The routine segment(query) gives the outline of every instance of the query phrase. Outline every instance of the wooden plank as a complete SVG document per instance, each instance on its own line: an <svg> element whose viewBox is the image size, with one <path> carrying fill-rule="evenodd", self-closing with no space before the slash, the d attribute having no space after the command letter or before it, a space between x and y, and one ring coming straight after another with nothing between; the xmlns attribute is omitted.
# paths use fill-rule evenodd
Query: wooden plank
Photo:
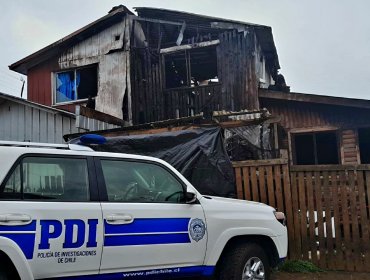
<svg viewBox="0 0 370 280"><path fill-rule="evenodd" d="M334 218L335 240L335 260L334 258L335 264L335 269L345 270L344 262L344 258L342 244L342 235L341 226L340 211L341 207L338 194L340 191L340 184L338 181L338 176L336 171L332 171L330 174L332 179L332 192L333 214Z"/></svg>
<svg viewBox="0 0 370 280"><path fill-rule="evenodd" d="M359 199L358 201L360 209L359 208L359 213L361 225L361 247L360 245L361 253L362 268L363 267L362 271L366 271L365 267L366 268L370 268L370 246L369 242L370 238L370 221L367 216L366 201L365 183L364 179L365 173L364 171L357 171L358 194Z"/></svg>
<svg viewBox="0 0 370 280"><path fill-rule="evenodd" d="M298 186L297 179L297 172L291 172L291 181L292 191L291 193L292 197L294 228L294 258L299 259L303 258L302 257L302 253L300 225L299 210Z"/></svg>
<svg viewBox="0 0 370 280"><path fill-rule="evenodd" d="M251 167L250 169L250 173L252 188L252 193L253 201L260 201L258 189L258 184L257 180L256 167Z"/></svg>
<svg viewBox="0 0 370 280"><path fill-rule="evenodd" d="M353 259L354 268L355 272L356 270L361 271L362 267L361 265L360 252L360 241L358 219L357 207L356 190L356 181L355 183L356 177L355 179L356 174L352 171L348 171L349 183L350 204L351 212L350 210L351 218L352 234L352 238L351 243L352 241Z"/></svg>
<svg viewBox="0 0 370 280"><path fill-rule="evenodd" d="M300 226L302 245L302 253L303 259L308 260L309 260L308 252L308 248L307 227L307 210L306 201L305 180L305 173L303 172L299 172L298 175L298 195L299 199L300 221Z"/></svg>
<svg viewBox="0 0 370 280"><path fill-rule="evenodd" d="M320 176L320 172L316 171L314 172L315 182L315 197L317 208L317 222L319 241L319 266L322 268L326 268L326 252L325 247L324 226L323 216L322 197L322 188Z"/></svg>
<svg viewBox="0 0 370 280"><path fill-rule="evenodd" d="M258 177L259 183L260 197L260 201L265 204L267 204L266 184L265 175L265 167L262 166L258 168L259 175Z"/></svg>
<svg viewBox="0 0 370 280"><path fill-rule="evenodd" d="M267 187L268 199L267 204L275 208L277 208L277 204L275 198L276 191L274 189L274 182L273 171L273 167L271 166L267 166L266 169ZM284 211L282 210L281 210L279 211Z"/></svg>
<svg viewBox="0 0 370 280"><path fill-rule="evenodd" d="M285 159L270 159L268 160L252 160L240 161L236 161L232 162L233 167L237 167L252 166L278 165L282 164L286 164L289 162Z"/></svg>
<svg viewBox="0 0 370 280"><path fill-rule="evenodd" d="M366 205L367 213L367 221L368 233L370 236L370 172L368 171L366 172L365 173L365 183L364 187L365 187L364 191L365 195L365 198L367 202L365 205ZM366 250L365 258L366 260L366 265L369 269L370 265L370 244L367 242L365 246Z"/></svg>
<svg viewBox="0 0 370 280"><path fill-rule="evenodd" d="M241 168L235 168L235 176L237 192L237 198L240 199L244 199L243 190L243 185L241 172Z"/></svg>
<svg viewBox="0 0 370 280"><path fill-rule="evenodd" d="M250 177L249 173L250 169L249 167L243 167L243 174L244 192L244 196L246 200L252 200L250 185Z"/></svg>
<svg viewBox="0 0 370 280"><path fill-rule="evenodd" d="M218 45L220 44L220 40L219 39L215 39L217 40L205 41L201 42L192 44L188 44L177 46L172 47L164 48L160 50L160 54L168 54L176 52L198 48L200 48Z"/></svg>
<svg viewBox="0 0 370 280"><path fill-rule="evenodd" d="M323 187L323 194L324 192L323 201L325 217L325 228L326 236L327 264L327 268L332 269L334 268L333 259L334 259L333 248L333 239L332 224L332 220L331 207L332 209L331 201L331 197L329 181L329 172L324 170L323 175L324 182Z"/></svg>
<svg viewBox="0 0 370 280"><path fill-rule="evenodd" d="M288 164L281 166L281 170L283 175L283 190L285 202L285 208L284 210L286 215L287 223L289 246L289 255L294 257L295 255L295 242L294 238L295 234L294 229L294 223L293 214L291 190L292 186L290 180Z"/></svg>
<svg viewBox="0 0 370 280"><path fill-rule="evenodd" d="M283 195L284 195L283 191L281 177L281 173L284 171L281 169L281 165L274 165L273 168L273 177L275 185L275 192L276 202L276 206L278 210L284 212L287 216L287 210L288 209L284 208L284 200ZM285 199L286 203L289 203L290 205L291 198L292 197L286 197ZM289 195L290 193L290 189L287 185L287 188L289 188Z"/></svg>
<svg viewBox="0 0 370 280"><path fill-rule="evenodd" d="M313 180L312 173L307 171L306 175L307 199L307 207L309 226L309 230L308 234L309 242L308 242L310 254L310 259L313 263L317 265L318 263L317 245L316 241L315 224L315 214L314 203Z"/></svg>
<svg viewBox="0 0 370 280"><path fill-rule="evenodd" d="M348 207L349 203L348 200L348 196L349 188L347 184L348 183L346 175L343 171L340 173L341 195L342 212L343 218L343 223L342 221L343 228L344 240L345 260L346 270L352 271L354 270L352 252L351 234L350 231L350 222L349 213L350 209Z"/></svg>

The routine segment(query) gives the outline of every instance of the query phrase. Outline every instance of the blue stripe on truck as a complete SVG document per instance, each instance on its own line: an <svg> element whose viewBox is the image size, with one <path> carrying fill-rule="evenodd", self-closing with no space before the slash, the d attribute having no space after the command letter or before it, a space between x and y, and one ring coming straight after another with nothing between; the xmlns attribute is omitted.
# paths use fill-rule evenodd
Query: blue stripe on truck
<svg viewBox="0 0 370 280"><path fill-rule="evenodd" d="M119 225L108 224L106 221L104 222L105 234L115 234L138 233L150 233L173 232L188 232L188 226L190 218L137 218L133 222L129 224Z"/></svg>
<svg viewBox="0 0 370 280"><path fill-rule="evenodd" d="M140 245L168 244L185 243L190 243L190 239L188 233L169 233L167 234L156 234L134 235L117 235L105 236L104 246L119 246Z"/></svg>

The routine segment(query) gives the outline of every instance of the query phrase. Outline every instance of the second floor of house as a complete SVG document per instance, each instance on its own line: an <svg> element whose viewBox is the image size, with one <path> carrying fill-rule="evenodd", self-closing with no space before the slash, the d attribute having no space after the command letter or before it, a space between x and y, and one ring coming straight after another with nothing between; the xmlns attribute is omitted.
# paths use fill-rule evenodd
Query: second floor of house
<svg viewBox="0 0 370 280"><path fill-rule="evenodd" d="M258 88L268 88L287 89L283 78L278 74L279 62L270 27L242 22L170 10L151 8L136 8L136 15L123 6L116 6L105 16L29 56L11 65L10 69L28 75L28 100L35 102L73 112L76 105L83 105L123 120L129 125L192 116L200 114L206 115L216 111L234 111L259 109Z"/></svg>

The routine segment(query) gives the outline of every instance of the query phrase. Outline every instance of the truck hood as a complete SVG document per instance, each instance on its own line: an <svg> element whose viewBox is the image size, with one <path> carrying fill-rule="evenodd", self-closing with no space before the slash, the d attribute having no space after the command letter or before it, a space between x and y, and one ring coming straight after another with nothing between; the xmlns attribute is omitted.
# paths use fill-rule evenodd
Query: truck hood
<svg viewBox="0 0 370 280"><path fill-rule="evenodd" d="M208 196L203 196L202 200L203 199L207 199L212 201L210 202L216 203L228 205L232 205L235 207L246 207L250 208L247 206L255 207L259 207L264 208L269 211L274 210L272 207L267 205L263 203L253 201L243 200L238 199L228 198L214 196L210 196L206 195Z"/></svg>

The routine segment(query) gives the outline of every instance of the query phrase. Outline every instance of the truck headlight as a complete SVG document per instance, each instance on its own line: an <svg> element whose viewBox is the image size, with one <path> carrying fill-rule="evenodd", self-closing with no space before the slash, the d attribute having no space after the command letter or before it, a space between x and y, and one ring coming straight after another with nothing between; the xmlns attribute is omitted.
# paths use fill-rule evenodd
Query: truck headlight
<svg viewBox="0 0 370 280"><path fill-rule="evenodd" d="M274 211L274 214L276 218L281 224L285 226L286 224L286 218L284 213L282 212L278 212Z"/></svg>

